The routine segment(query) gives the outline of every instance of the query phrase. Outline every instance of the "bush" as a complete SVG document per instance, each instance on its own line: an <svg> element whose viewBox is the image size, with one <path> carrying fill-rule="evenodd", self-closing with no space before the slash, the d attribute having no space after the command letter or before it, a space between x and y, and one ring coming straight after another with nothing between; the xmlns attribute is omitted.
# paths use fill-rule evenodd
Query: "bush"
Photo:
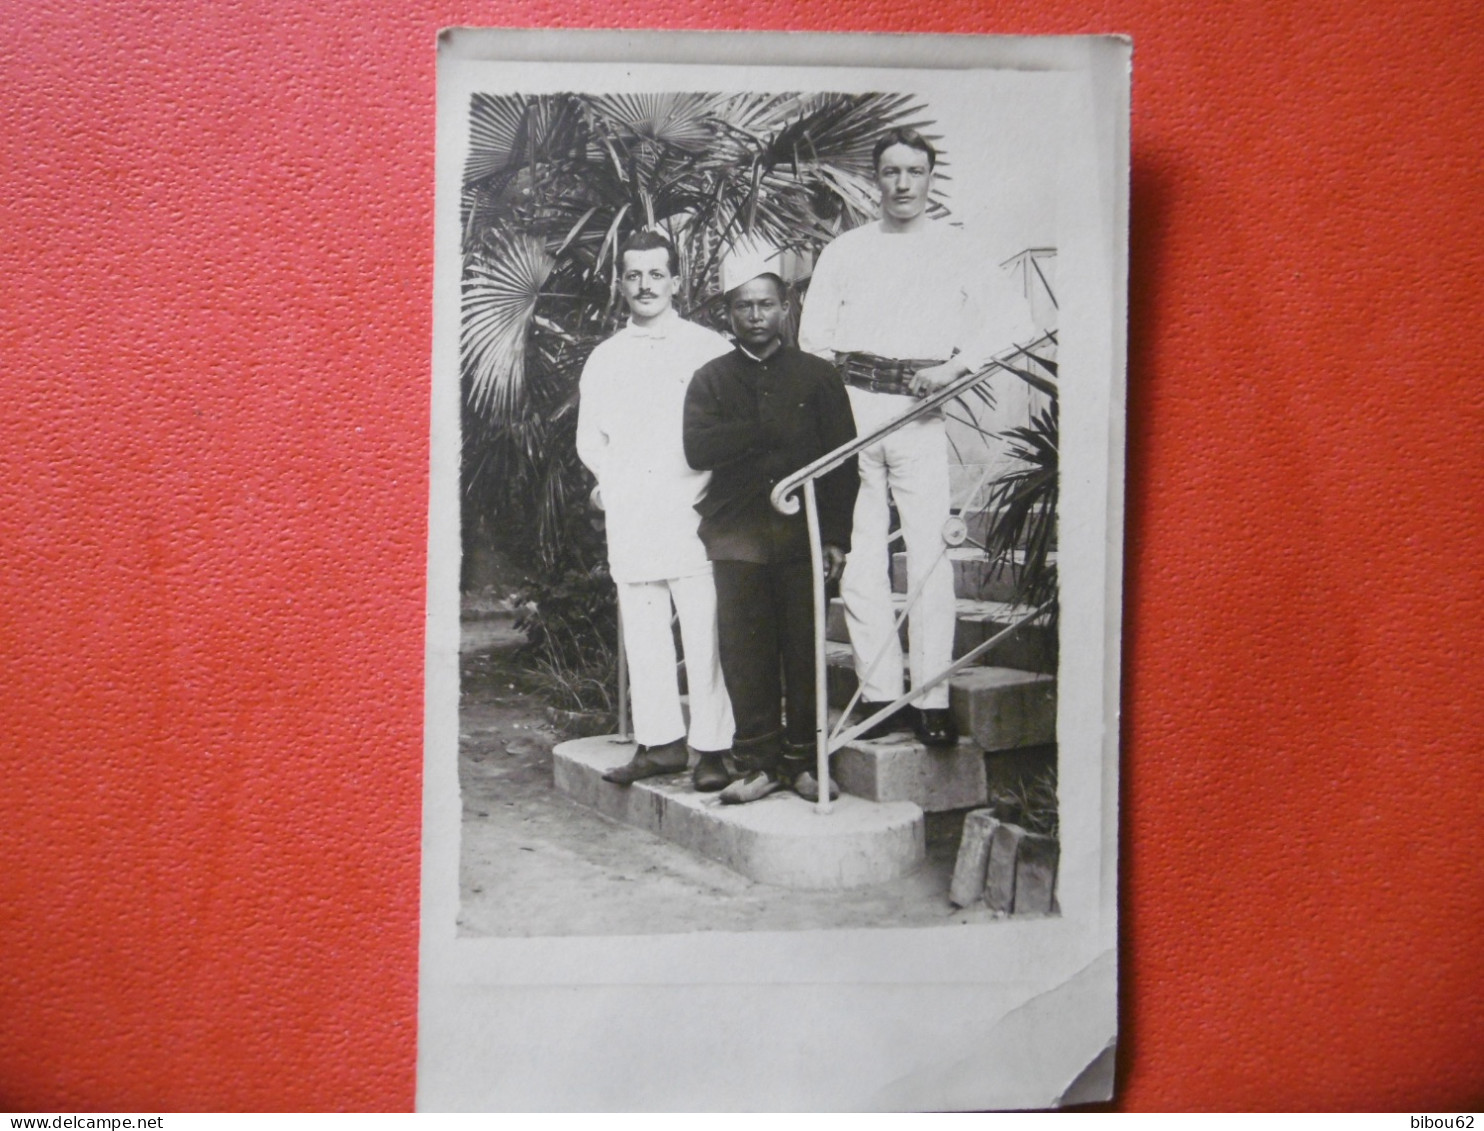
<svg viewBox="0 0 1484 1131"><path fill-rule="evenodd" d="M1013 786L993 790L989 798L989 805L997 819L1004 823L1016 825L1030 832L1055 837L1059 837L1059 822L1056 771L1052 768L1030 778L1019 778Z"/></svg>
<svg viewBox="0 0 1484 1131"><path fill-rule="evenodd" d="M516 657L551 706L566 710L615 712L617 708L617 617L615 588L604 566L585 571L572 568L524 588L517 595L522 607L515 624L528 640L519 650Z"/></svg>

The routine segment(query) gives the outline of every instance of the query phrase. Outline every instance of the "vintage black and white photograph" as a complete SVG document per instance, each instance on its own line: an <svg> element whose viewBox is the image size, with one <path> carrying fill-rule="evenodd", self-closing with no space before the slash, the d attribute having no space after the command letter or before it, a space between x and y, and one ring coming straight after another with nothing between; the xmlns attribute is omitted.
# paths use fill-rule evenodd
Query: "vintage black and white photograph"
<svg viewBox="0 0 1484 1131"><path fill-rule="evenodd" d="M1127 155L1127 45L1112 40L1000 41L571 34L447 32L440 61L421 1099L425 1106L854 1106L1046 1106L1107 1097L1114 1044L1117 656ZM724 1027L749 1031L743 1064L807 1042L820 1024L836 1034L812 1078L803 1061L757 1092L718 1066L727 1086L636 1080L609 1042L661 1025L668 1045L702 1022L672 991L695 986L694 1011L718 995L749 999ZM564 1052L534 1080L491 1067L503 1046L565 1023L533 1002L565 986L560 1010L578 1010L605 1070L563 1082ZM789 983L834 987L793 1023L785 1009ZM903 1051L903 1035L921 1029L937 1035ZM970 1033L947 1061L931 1050Z"/></svg>

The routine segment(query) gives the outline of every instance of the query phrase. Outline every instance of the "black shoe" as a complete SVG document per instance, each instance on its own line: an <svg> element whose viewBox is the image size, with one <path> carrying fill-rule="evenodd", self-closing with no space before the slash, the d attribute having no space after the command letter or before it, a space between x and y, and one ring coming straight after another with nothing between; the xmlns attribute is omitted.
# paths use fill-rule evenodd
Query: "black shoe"
<svg viewBox="0 0 1484 1131"><path fill-rule="evenodd" d="M855 737L865 740L876 740L893 733L905 732L913 728L912 716L913 708L905 705ZM889 705L891 701L863 701L856 706L861 720L868 718Z"/></svg>
<svg viewBox="0 0 1484 1131"><path fill-rule="evenodd" d="M732 780L732 775L727 771L723 752L701 752L699 761L694 769L692 777L694 787L698 792L709 793L723 790Z"/></svg>
<svg viewBox="0 0 1484 1131"><path fill-rule="evenodd" d="M921 744L931 747L944 747L957 745L959 735L957 725L950 709L918 709L916 722L913 729L915 737Z"/></svg>
<svg viewBox="0 0 1484 1131"><path fill-rule="evenodd" d="M642 779L684 771L688 763L688 751L685 740L681 738L661 746L651 747L639 746L633 759L628 763L603 773L603 780L621 785L629 785Z"/></svg>

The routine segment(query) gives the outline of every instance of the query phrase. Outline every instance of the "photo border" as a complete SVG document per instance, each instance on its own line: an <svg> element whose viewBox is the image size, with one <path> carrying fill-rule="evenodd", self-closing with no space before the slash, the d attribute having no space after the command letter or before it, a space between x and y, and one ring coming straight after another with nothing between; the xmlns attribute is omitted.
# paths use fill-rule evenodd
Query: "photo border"
<svg viewBox="0 0 1484 1131"><path fill-rule="evenodd" d="M1116 1033L1118 719L1121 629L1128 193L1129 43L1109 36L1052 38L789 33L536 31L458 29L440 36L428 611L418 1109L692 1107L1024 1108L1053 1105L1082 1070L1108 1049ZM1058 728L1062 838L1061 917L942 927L550 938L459 938L456 933L460 807L457 769L459 610L459 191L470 92L479 89L598 89L565 78L574 71L629 76L644 89L812 89L763 78L780 68L828 68L835 89L889 89L888 84L843 77L856 71L1006 70L1055 74L1073 124L1060 181L1075 208L1059 229L1060 358L1064 387L1060 555L1062 602ZM696 66L734 68L723 78L679 77ZM651 1056L664 1073L643 1072Z"/></svg>

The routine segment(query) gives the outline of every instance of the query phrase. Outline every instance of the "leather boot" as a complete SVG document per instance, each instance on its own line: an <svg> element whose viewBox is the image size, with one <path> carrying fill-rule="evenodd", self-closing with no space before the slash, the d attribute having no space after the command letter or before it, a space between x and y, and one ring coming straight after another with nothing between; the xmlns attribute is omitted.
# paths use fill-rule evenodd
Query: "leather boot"
<svg viewBox="0 0 1484 1131"><path fill-rule="evenodd" d="M723 790L733 779L726 765L726 752L700 752L698 762L693 771L692 778L695 791L706 793Z"/></svg>
<svg viewBox="0 0 1484 1131"><path fill-rule="evenodd" d="M612 769L602 774L603 780L625 786L646 778L685 771L690 757L684 737L663 745L652 747L639 746L632 760L626 764Z"/></svg>
<svg viewBox="0 0 1484 1131"><path fill-rule="evenodd" d="M921 709L917 711L918 718L914 728L914 734L918 741L927 747L951 747L957 745L959 737L958 727L950 709Z"/></svg>
<svg viewBox="0 0 1484 1131"><path fill-rule="evenodd" d="M909 731L913 728L915 711L910 705L906 704L856 737L865 740L875 740L883 738L890 734ZM889 705L890 701L862 701L857 704L856 712L860 721L868 718Z"/></svg>

